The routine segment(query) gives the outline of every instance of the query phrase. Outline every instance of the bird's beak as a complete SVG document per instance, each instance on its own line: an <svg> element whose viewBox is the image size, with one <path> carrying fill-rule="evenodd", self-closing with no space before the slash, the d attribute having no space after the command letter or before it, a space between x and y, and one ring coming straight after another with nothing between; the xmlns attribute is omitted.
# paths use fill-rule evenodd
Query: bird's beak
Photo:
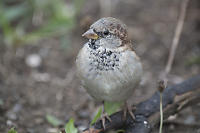
<svg viewBox="0 0 200 133"><path fill-rule="evenodd" d="M81 35L84 37L89 38L87 39L92 39L97 40L99 36L92 30L94 29L90 29L83 34Z"/></svg>

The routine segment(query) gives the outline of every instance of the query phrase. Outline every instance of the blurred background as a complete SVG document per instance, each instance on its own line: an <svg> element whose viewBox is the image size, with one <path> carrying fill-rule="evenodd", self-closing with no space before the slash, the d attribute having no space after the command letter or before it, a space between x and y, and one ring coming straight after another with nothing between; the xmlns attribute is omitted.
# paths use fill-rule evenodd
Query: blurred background
<svg viewBox="0 0 200 133"><path fill-rule="evenodd" d="M150 97L156 90L157 82L161 74L164 70L168 56L179 14L182 0L89 0L1 0L0 3L0 132L4 133L14 126L19 133L50 133L57 132L57 129L47 120L47 116L54 116L65 123L71 118L75 118L75 124L80 130L86 128L91 120L100 104L95 102L86 92L81 86L79 81L76 76L75 67L75 59L79 50L87 40L81 37L81 36L88 28L92 23L102 17L111 16L122 20L128 27L129 38L132 40L137 53L141 58L144 69L144 76L141 84L130 99L130 103L136 104ZM179 83L184 80L200 73L200 0L190 0L186 14L185 22L175 57L175 61L169 76L170 84ZM194 105L177 114L174 118L180 124L169 123L164 126L164 132L178 133L187 132L189 133L200 131L200 126L196 125L200 122L200 105Z"/></svg>

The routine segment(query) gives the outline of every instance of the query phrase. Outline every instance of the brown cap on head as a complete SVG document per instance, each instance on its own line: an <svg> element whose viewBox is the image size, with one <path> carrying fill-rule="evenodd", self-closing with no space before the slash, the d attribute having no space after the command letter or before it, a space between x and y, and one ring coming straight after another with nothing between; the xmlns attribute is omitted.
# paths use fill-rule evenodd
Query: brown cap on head
<svg viewBox="0 0 200 133"><path fill-rule="evenodd" d="M105 17L107 18L102 18L97 21L90 26L90 29L94 29L97 32L102 32L106 30L107 30L111 33L119 37L120 39L125 40L127 39L127 26L119 20L111 17Z"/></svg>

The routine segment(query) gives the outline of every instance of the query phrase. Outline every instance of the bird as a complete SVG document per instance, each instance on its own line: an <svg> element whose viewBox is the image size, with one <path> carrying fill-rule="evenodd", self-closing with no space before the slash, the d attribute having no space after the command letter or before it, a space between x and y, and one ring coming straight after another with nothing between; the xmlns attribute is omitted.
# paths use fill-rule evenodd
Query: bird
<svg viewBox="0 0 200 133"><path fill-rule="evenodd" d="M118 19L111 17L106 17L100 19L93 23L90 27L82 36L87 38L88 42L83 45L78 54L76 60L76 64L77 74L80 79L81 83L86 90L96 101L109 102L121 102L126 103L127 99L134 93L134 91L140 82L143 74L143 68L140 59L137 55L131 42L128 38L127 26L123 22ZM102 120L103 127L105 130L105 118L111 121L109 117L105 114ZM134 120L134 115L129 107L127 107L129 112Z"/></svg>

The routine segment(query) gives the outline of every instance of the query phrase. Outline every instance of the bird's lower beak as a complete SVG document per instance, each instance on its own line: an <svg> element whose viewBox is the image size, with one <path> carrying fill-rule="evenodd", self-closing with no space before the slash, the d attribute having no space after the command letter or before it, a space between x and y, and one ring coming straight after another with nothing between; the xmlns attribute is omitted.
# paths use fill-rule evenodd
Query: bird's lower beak
<svg viewBox="0 0 200 133"><path fill-rule="evenodd" d="M88 39L92 39L97 40L99 36L92 30L94 29L89 29L89 30L85 32L82 36L88 38Z"/></svg>

